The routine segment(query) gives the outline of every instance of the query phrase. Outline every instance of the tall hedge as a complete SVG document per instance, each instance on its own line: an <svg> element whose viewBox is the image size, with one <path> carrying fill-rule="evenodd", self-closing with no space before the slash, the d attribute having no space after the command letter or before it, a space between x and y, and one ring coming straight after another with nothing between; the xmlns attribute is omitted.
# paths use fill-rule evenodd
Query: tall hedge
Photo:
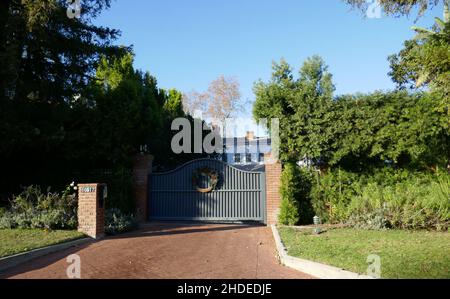
<svg viewBox="0 0 450 299"><path fill-rule="evenodd" d="M312 207L310 203L311 175L304 169L302 169L297 165L293 163L287 163L284 167L281 179L282 185L280 190L282 199L279 219L280 223L286 225L310 224L314 215Z"/></svg>

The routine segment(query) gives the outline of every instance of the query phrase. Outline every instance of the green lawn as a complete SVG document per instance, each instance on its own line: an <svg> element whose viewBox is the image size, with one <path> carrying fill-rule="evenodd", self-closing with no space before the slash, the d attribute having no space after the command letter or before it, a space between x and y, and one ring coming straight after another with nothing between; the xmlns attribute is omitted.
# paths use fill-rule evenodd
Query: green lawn
<svg viewBox="0 0 450 299"><path fill-rule="evenodd" d="M11 230L0 230L0 258L3 257L20 253L43 247L77 239L81 238L85 235L76 231L54 231L48 232L43 230L33 229L15 229Z"/></svg>
<svg viewBox="0 0 450 299"><path fill-rule="evenodd" d="M381 272L382 278L409 278L413 279L422 278L450 278L450 233L429 232L423 231L414 232L397 230L387 231L369 231L350 229L331 229L318 236L311 235L312 229L301 230L283 227L279 229L281 237L290 255L339 267L351 271L363 274L367 273L367 257L373 253L381 257Z"/></svg>

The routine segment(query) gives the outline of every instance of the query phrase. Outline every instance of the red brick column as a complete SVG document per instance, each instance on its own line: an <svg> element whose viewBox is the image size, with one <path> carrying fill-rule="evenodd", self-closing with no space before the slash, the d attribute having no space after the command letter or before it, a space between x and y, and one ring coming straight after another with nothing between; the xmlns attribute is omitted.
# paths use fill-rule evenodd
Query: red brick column
<svg viewBox="0 0 450 299"><path fill-rule="evenodd" d="M103 190L107 185L94 183L96 184L78 184L78 231L83 233L95 239L103 238L105 234L105 199L103 197Z"/></svg>
<svg viewBox="0 0 450 299"><path fill-rule="evenodd" d="M154 157L150 155L139 155L135 157L133 170L134 192L135 202L136 208L137 218L140 223L148 222L148 178L149 174L151 174Z"/></svg>
<svg viewBox="0 0 450 299"><path fill-rule="evenodd" d="M265 154L265 161L270 161L265 164L266 178L266 194L267 216L267 225L278 224L278 217L280 209L281 199L280 190L281 184L281 180L282 166L280 161L272 161L270 154Z"/></svg>

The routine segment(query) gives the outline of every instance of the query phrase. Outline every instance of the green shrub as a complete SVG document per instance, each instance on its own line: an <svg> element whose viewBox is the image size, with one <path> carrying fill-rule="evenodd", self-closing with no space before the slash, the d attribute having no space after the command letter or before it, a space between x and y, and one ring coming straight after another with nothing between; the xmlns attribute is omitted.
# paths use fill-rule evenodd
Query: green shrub
<svg viewBox="0 0 450 299"><path fill-rule="evenodd" d="M311 177L309 173L295 164L291 163L285 165L281 179L281 187L280 191L282 199L280 209L279 222L285 225L308 224L312 222L313 214L313 210L310 203Z"/></svg>
<svg viewBox="0 0 450 299"><path fill-rule="evenodd" d="M389 228L389 226L386 215L386 210L382 208L363 214L352 214L347 221L347 225L355 228L369 230L384 230Z"/></svg>
<svg viewBox="0 0 450 299"><path fill-rule="evenodd" d="M339 170L329 172L327 175L319 177L319 175L316 180L316 184L313 185L311 193L311 201L315 212L324 222L333 223L339 223L344 221L348 218L347 208L352 198L360 192L361 188L360 178L357 174Z"/></svg>
<svg viewBox="0 0 450 299"><path fill-rule="evenodd" d="M290 201L289 199L283 198L280 205L279 223L283 225L296 225L299 221L299 216L298 207L295 202Z"/></svg>
<svg viewBox="0 0 450 299"><path fill-rule="evenodd" d="M415 174L404 181L390 186L383 186L373 183L366 186L363 190L362 194L354 197L349 207L349 213L354 216L368 214L380 209L385 209L385 219L390 227L405 229L433 229L442 230L448 228L450 220L449 214L450 208L450 198L448 192L444 191L449 187L448 175L441 174L426 178L422 175Z"/></svg>
<svg viewBox="0 0 450 299"><path fill-rule="evenodd" d="M13 215L9 212L4 212L0 217L0 229L10 229L14 228L15 222L13 218Z"/></svg>
<svg viewBox="0 0 450 299"><path fill-rule="evenodd" d="M105 222L106 221L105 229L107 234L114 235L122 233L133 230L137 227L137 222L136 218L132 215L125 214L121 210L117 209L108 209L106 212Z"/></svg>
<svg viewBox="0 0 450 299"><path fill-rule="evenodd" d="M346 223L357 228L376 229L394 228L405 229L429 229L444 230L448 229L450 222L450 175L445 173L429 174L387 168L364 174L349 173L344 171L334 170L319 178L312 191L312 202L316 212L326 221L332 223Z"/></svg>
<svg viewBox="0 0 450 299"><path fill-rule="evenodd" d="M0 217L0 228L20 228L24 229L31 228L62 229L75 229L77 226L77 201L73 186L72 184L61 194L51 192L48 188L47 193L43 193L39 187L34 186L27 187L20 195L14 197L11 203L10 210Z"/></svg>

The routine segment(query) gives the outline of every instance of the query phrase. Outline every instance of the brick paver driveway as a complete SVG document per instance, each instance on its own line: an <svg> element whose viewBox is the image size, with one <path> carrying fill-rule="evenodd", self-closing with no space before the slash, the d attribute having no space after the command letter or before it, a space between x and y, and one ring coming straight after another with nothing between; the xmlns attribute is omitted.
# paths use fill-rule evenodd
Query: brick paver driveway
<svg viewBox="0 0 450 299"><path fill-rule="evenodd" d="M270 228L266 227L233 225L211 225L154 223L137 232L90 243L83 246L52 254L38 259L1 274L0 278L67 278L66 273L67 266L66 257L71 254L78 254L81 259L81 278L134 278L211 279L220 278L224 279L309 278L309 276L291 269L281 266L276 259L276 251Z"/></svg>

